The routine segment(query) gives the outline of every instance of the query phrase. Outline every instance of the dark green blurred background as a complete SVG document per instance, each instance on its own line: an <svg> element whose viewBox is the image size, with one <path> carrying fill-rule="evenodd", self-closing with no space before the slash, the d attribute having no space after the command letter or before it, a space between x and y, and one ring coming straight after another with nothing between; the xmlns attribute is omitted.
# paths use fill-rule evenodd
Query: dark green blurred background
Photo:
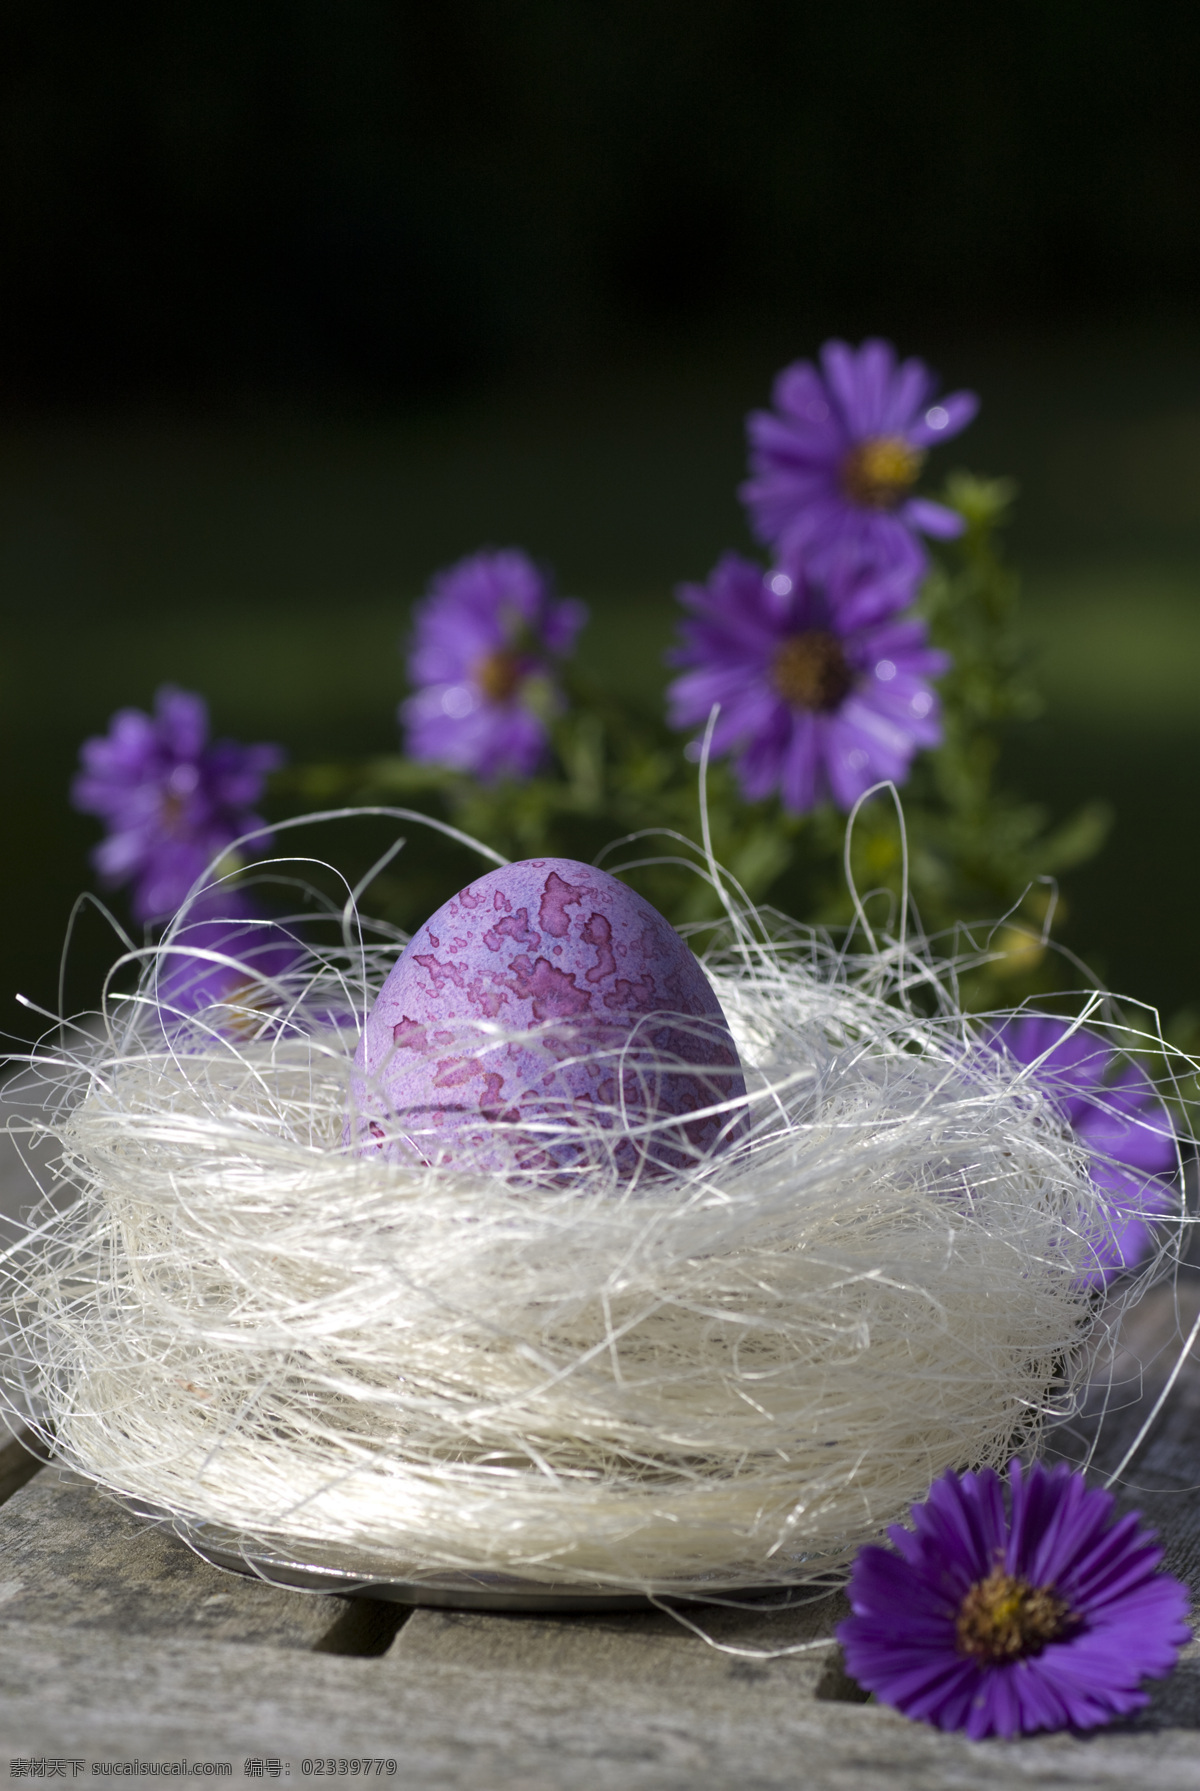
<svg viewBox="0 0 1200 1791"><path fill-rule="evenodd" d="M748 546L736 499L745 408L764 401L773 369L832 333L884 332L984 396L983 416L943 462L1017 476L1023 489L1014 536L1048 711L1007 743L1007 775L1057 813L1100 793L1119 816L1105 855L1069 882L1070 939L1115 984L1172 1012L1200 999L1195 780L1200 739L1200 11L1171 3L962 6L545 0L541 4L171 0L97 8L27 0L0 13L0 568L7 871L0 890L0 1026L32 1031L9 991L53 1003L59 943L98 828L66 806L78 740L167 678L208 693L219 731L284 741L295 758L391 749L405 615L431 569L484 543L523 543L592 604L591 663L613 680L653 691L678 578L702 576L723 546ZM88 999L107 946L85 933L70 994Z"/></svg>

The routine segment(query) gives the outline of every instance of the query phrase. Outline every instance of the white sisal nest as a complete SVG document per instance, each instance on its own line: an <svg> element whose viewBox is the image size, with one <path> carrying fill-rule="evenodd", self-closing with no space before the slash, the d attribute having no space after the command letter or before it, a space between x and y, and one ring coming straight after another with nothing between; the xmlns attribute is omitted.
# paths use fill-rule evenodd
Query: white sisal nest
<svg viewBox="0 0 1200 1791"><path fill-rule="evenodd" d="M630 1182L602 1172L571 1186L360 1159L343 1140L351 1061L362 1020L397 953L395 939L363 944L357 922L336 945L308 944L294 969L172 1029L155 1002L156 955L150 951L137 998L110 1007L102 1032L40 1057L54 1097L45 1119L73 1200L35 1212L27 1245L10 1254L7 1303L25 1404L54 1435L59 1456L108 1490L198 1530L383 1579L419 1581L466 1573L630 1591L769 1587L826 1576L922 1495L944 1467L1003 1463L1071 1405L1099 1303L1091 1273L1107 1222L1081 1150L1026 1072L979 1041L921 955L899 941L847 956L817 935L737 909L724 947L705 961L744 1060L748 1127L739 1143L674 1175Z"/></svg>

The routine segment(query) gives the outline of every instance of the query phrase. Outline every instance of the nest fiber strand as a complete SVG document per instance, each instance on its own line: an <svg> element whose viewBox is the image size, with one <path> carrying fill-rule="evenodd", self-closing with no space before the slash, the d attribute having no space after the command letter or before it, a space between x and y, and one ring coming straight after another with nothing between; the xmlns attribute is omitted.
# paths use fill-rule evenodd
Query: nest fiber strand
<svg viewBox="0 0 1200 1791"><path fill-rule="evenodd" d="M1069 1402L1097 1302L1088 1282L1105 1220L1082 1153L1028 1075L973 1037L953 1008L920 1020L895 995L918 961L898 946L854 960L798 929L773 939L752 915L729 950L706 961L747 1070L746 1130L739 1143L667 1177L563 1185L359 1158L343 1139L352 1056L362 1018L395 957L395 945L307 947L302 963L258 993L164 1031L150 963L139 1000L115 1012L103 1037L54 1057L58 1107L45 1120L77 1196L16 1259L11 1308L24 1391L70 1465L122 1497L310 1559L348 1562L365 1577L424 1579L465 1571L632 1590L771 1586L826 1574L903 1513L946 1465L1001 1464Z"/></svg>

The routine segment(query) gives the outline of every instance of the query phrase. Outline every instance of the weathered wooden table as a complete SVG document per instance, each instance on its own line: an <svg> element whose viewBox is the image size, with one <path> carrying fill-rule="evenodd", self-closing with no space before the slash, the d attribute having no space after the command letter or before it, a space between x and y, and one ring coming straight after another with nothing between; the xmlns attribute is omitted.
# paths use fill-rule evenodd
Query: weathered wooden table
<svg viewBox="0 0 1200 1791"><path fill-rule="evenodd" d="M971 1745L867 1703L842 1672L835 1645L768 1661L753 1653L829 1636L843 1608L839 1599L771 1615L708 1611L707 1632L745 1654L720 1653L662 1613L559 1617L460 1614L292 1592L220 1572L162 1533L10 1443L0 1451L0 1776L99 1777L121 1762L186 1762L193 1777L226 1762L231 1780L364 1775L406 1786L535 1791L637 1791L637 1787L813 1787L851 1791L1052 1785L1200 1787L1200 1643L1193 1646L1138 1719L1099 1733ZM1200 1594L1200 1365L1183 1376L1128 1476L1137 1503L1166 1538L1169 1566ZM1130 1360L1148 1361L1178 1327L1170 1289L1145 1301L1129 1331ZM1146 1371L1145 1393L1106 1425L1104 1459L1116 1461L1162 1377L1165 1354ZM1181 1283L1180 1304L1188 1322L1200 1295L1200 1278Z"/></svg>

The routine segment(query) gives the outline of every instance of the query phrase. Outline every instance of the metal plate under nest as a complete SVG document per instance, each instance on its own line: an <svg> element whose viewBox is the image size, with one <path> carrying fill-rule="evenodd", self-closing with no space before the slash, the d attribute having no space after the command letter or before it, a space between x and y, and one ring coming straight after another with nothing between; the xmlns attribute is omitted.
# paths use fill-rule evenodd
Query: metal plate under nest
<svg viewBox="0 0 1200 1791"><path fill-rule="evenodd" d="M536 1581L520 1576L486 1572L446 1572L408 1579L379 1569L355 1572L346 1561L304 1559L206 1524L190 1524L145 1504L130 1502L135 1513L170 1528L201 1557L216 1566L278 1586L353 1597L359 1596L412 1605L483 1611L580 1613L595 1612L645 1611L663 1603L769 1603L780 1606L814 1597L813 1584L744 1588L695 1582L661 1583L651 1595L627 1590L605 1591L594 1586L566 1581Z"/></svg>

